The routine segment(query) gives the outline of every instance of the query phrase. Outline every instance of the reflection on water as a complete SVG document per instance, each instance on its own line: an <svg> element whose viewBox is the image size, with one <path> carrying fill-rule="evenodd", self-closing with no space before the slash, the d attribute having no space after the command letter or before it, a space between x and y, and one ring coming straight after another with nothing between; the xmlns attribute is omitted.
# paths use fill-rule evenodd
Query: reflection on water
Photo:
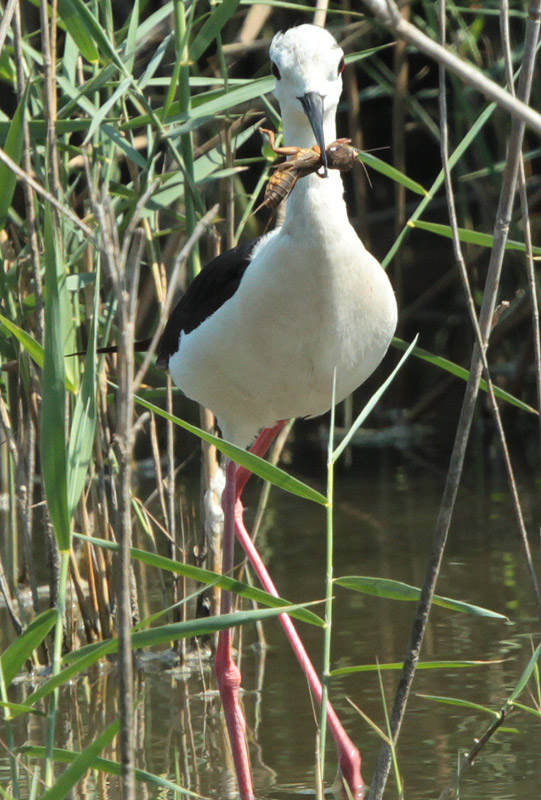
<svg viewBox="0 0 541 800"><path fill-rule="evenodd" d="M423 659L498 660L487 666L417 672L397 756L408 798L436 798L455 769L460 756L486 728L492 719L481 712L440 704L419 695L441 695L461 698L498 710L513 688L531 653L530 634L536 637L539 629L525 567L506 492L482 495L466 488L460 493L438 592L507 614L512 622L483 619L434 608L422 655ZM416 585L422 583L444 477L431 471L386 462L385 456L372 463L366 450L361 468L336 477L335 575L369 575L389 577ZM223 798L235 795L210 664L194 657L188 670L171 670L166 660L139 658L136 733L138 766L210 797ZM242 647L243 695L251 742L251 752L258 796L284 798L313 793L314 756L317 722L305 681L276 621L265 623L266 650L258 645L254 629L245 629ZM293 601L314 600L324 594L324 511L302 501L274 491L259 544L281 594ZM408 637L415 604L392 602L336 588L333 634L333 667L402 660ZM534 716L516 713L492 740L462 783L461 798L538 798L540 782L540 723ZM115 666L111 663L89 673L63 691L58 724L58 747L80 750L117 715ZM383 728L382 700L375 672L334 679L331 690L333 702L362 753L364 778L369 782L379 748L378 738L347 701L348 697ZM115 778L103 773L82 783L75 797L117 798L120 792ZM15 725L16 745L44 743L46 723L42 717L20 717ZM322 631L303 624L301 632L317 666L322 648ZM148 784L138 784L139 798L172 797L172 793ZM397 673L386 672L383 676L386 703L391 704ZM332 783L336 760L330 743L327 762L327 782ZM21 681L12 698L20 703L32 688ZM6 760L1 763L0 781L6 786L9 775ZM119 753L111 749L102 755L118 761ZM391 782L387 797L395 797ZM534 703L524 694L523 703Z"/></svg>

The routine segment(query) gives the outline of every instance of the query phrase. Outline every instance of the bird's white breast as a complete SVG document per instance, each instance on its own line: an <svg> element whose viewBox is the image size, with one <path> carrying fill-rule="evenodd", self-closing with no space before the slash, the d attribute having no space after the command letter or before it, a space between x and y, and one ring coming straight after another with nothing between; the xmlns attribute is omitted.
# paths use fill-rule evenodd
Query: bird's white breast
<svg viewBox="0 0 541 800"><path fill-rule="evenodd" d="M396 325L396 302L387 276L376 260L367 252L350 225L341 223L339 238L333 237L331 219L324 238L308 223L301 236L293 236L287 226L268 238L255 253L235 295L197 329L181 337L179 351L169 361L173 379L187 395L213 410L222 428L224 437L243 445L248 444L260 428L291 417L319 415L331 407L333 375L336 368L336 401L346 397L370 375L385 354Z"/></svg>

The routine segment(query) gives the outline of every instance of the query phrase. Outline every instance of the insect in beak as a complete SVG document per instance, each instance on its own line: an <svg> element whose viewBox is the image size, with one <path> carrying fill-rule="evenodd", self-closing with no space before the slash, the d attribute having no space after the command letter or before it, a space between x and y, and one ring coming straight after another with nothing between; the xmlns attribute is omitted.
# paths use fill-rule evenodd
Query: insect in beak
<svg viewBox="0 0 541 800"><path fill-rule="evenodd" d="M324 174L324 178L328 176L327 168L328 164L324 138L323 125L324 97L316 92L307 92L306 94L298 98L309 121L317 142L321 150Z"/></svg>

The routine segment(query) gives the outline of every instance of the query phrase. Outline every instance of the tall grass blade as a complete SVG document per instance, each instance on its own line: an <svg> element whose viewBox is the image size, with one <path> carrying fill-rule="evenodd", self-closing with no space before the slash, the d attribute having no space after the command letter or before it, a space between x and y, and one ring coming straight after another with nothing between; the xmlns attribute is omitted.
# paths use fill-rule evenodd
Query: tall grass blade
<svg viewBox="0 0 541 800"><path fill-rule="evenodd" d="M134 650L196 636L211 635L217 631L275 617L283 613L293 614L312 603L305 603L287 606L246 611L202 619L198 619L157 627L147 631L135 632L132 637L132 646ZM51 677L25 699L26 705L33 705L65 684L78 674L107 656L118 651L118 639L110 639L103 642L89 645L65 655L63 661L67 666L59 673ZM16 717L18 713L13 713L12 718Z"/></svg>
<svg viewBox="0 0 541 800"><path fill-rule="evenodd" d="M395 368L372 396L355 420L344 438L331 455L334 464L349 444L352 438L370 413L375 407L402 367L415 347L419 335L417 335L404 354Z"/></svg>
<svg viewBox="0 0 541 800"><path fill-rule="evenodd" d="M133 74L133 69L135 60L137 40L137 36L139 24L140 6L139 0L135 0L133 1L125 43L125 50L124 61L126 72L129 74Z"/></svg>
<svg viewBox="0 0 541 800"><path fill-rule="evenodd" d="M411 179L406 175L391 165L387 163L368 152L360 151L358 154L358 158L361 162L384 175L392 180L417 194L423 196L427 196L428 192L421 184Z"/></svg>
<svg viewBox="0 0 541 800"><path fill-rule="evenodd" d="M68 452L69 477L68 484L68 500L69 514L73 515L83 489L92 455L95 428L97 415L96 400L96 364L97 330L99 315L99 269L96 274L94 301L94 308L87 351L85 359L85 369L79 392L77 396L70 433Z"/></svg>
<svg viewBox="0 0 541 800"><path fill-rule="evenodd" d="M38 367L43 368L44 364L44 347L22 328L0 313L0 327L5 327L8 332L12 334L28 353ZM67 375L65 378L65 386L68 391L75 393L77 388Z"/></svg>
<svg viewBox="0 0 541 800"><path fill-rule="evenodd" d="M446 660L438 660L418 663L416 669L420 670L447 669L466 668L491 665L495 663L502 663L501 659L496 660L482 661ZM380 663L353 666L334 669L329 673L331 677L336 677L363 672L369 672L383 670L400 670L403 666L403 662L396 662Z"/></svg>
<svg viewBox="0 0 541 800"><path fill-rule="evenodd" d="M512 704L521 694L535 669L541 654L541 644L539 644L529 660L527 665L522 674L514 690L508 700L508 704Z"/></svg>
<svg viewBox="0 0 541 800"><path fill-rule="evenodd" d="M58 0L58 6L59 14L78 46L84 41L86 55L81 51L85 58L91 62L97 62L99 58L99 51L110 59L124 73L124 66L113 44L107 35L104 28L100 23L84 0Z"/></svg>
<svg viewBox="0 0 541 800"><path fill-rule="evenodd" d="M289 475L284 471L261 458L249 452L182 420L136 395L135 402L145 408L170 421L197 436L201 439L216 446L219 451L240 465L245 467L251 472L283 490L307 500L323 505L327 505L327 497Z"/></svg>
<svg viewBox="0 0 541 800"><path fill-rule="evenodd" d="M467 381L469 377L469 372L466 368L462 367L446 358L442 356L435 355L424 349L416 346L413 351L413 355L437 367L446 371L462 380ZM494 386L494 392L497 397L518 408L529 413L538 414L539 412L534 408L505 390ZM401 350L407 350L408 344L397 337L394 337L391 344ZM486 392L487 388L486 380L482 379L479 386Z"/></svg>
<svg viewBox="0 0 541 800"><path fill-rule="evenodd" d="M60 296L60 284L65 278L60 265L57 238L53 229L50 206L45 208L45 226L44 230L45 252L45 336L43 378L43 394L41 414L41 453L42 475L49 513L60 551L70 550L70 519L67 489L67 461L65 427L65 385L63 319Z"/></svg>
<svg viewBox="0 0 541 800"><path fill-rule="evenodd" d="M118 101L122 99L134 81L130 75L122 81L109 98L92 117L88 131L82 144L87 144L97 129L106 118L112 108L116 105Z"/></svg>
<svg viewBox="0 0 541 800"><path fill-rule="evenodd" d="M399 581L384 578L359 576L347 576L335 579L335 583L348 589L371 595L399 601L418 601L421 593L421 589ZM434 595L433 603L447 609L476 616L509 621L505 615L490 610L479 606L437 595Z"/></svg>
<svg viewBox="0 0 541 800"><path fill-rule="evenodd" d="M240 0L223 0L220 4L216 6L195 37L192 42L189 49L190 61L196 62L214 41L226 23L236 11L240 3Z"/></svg>
<svg viewBox="0 0 541 800"><path fill-rule="evenodd" d="M131 557L149 566L169 571L175 574L182 575L205 585L214 585L250 600L271 607L294 605L289 601L270 594L261 589L245 584L226 575L220 575L212 571L181 562L155 553L134 548L130 548ZM308 623L323 627L324 623L322 619L312 612L301 609L288 615ZM77 538L112 551L118 551L120 547L117 543L80 534L75 534Z"/></svg>
<svg viewBox="0 0 541 800"><path fill-rule="evenodd" d="M75 3L70 0L58 0L58 13L62 21L78 48L82 56L91 63L96 63L99 59L99 54L92 35L87 26L78 12Z"/></svg>
<svg viewBox="0 0 541 800"><path fill-rule="evenodd" d="M135 768L135 775L136 780L151 784L161 789L172 792L174 796L179 795L184 795L188 797L201 798L201 795L180 786L158 775L153 774L144 770ZM121 776L122 764L96 755L92 764L92 768L113 775ZM79 754L65 749L55 748L53 752L53 760L63 763L72 763L77 758ZM46 750L42 747L33 745L25 745L19 748L19 752L35 758L43 758ZM162 797L161 793L156 797Z"/></svg>
<svg viewBox="0 0 541 800"><path fill-rule="evenodd" d="M22 633L6 649L0 657L5 684L8 687L35 650L44 640L55 624L56 618L56 609L47 609L34 619Z"/></svg>
<svg viewBox="0 0 541 800"><path fill-rule="evenodd" d="M4 151L16 164L20 164L23 148L23 128L27 98L26 91L18 105L11 121L4 146ZM0 230L5 228L17 181L17 177L6 164L0 163Z"/></svg>
<svg viewBox="0 0 541 800"><path fill-rule="evenodd" d="M388 740L390 744L393 771L397 788L399 800L403 800L404 796L403 788L403 784L399 768L394 738L390 723L390 720L384 688L382 674L378 670L378 681L380 690L380 694L384 714Z"/></svg>
<svg viewBox="0 0 541 800"><path fill-rule="evenodd" d="M457 232L461 242L476 245L483 247L490 248L494 247L494 235L463 228L458 228ZM452 239L453 235L453 231L451 227L447 225L420 220L413 220L407 224L411 227L427 231L446 238ZM505 245L505 250L512 250L522 252L526 252L526 246L524 243L507 239ZM541 247L532 246L532 253L536 256L541 256Z"/></svg>
<svg viewBox="0 0 541 800"><path fill-rule="evenodd" d="M37 365L38 367L43 368L44 360L44 351L42 345L23 329L11 320L2 314L0 314L0 325L2 326L17 339Z"/></svg>
<svg viewBox="0 0 541 800"><path fill-rule="evenodd" d="M62 773L53 786L48 789L41 797L40 800L63 800L71 791L76 784L88 770L92 768L96 758L102 750L110 744L114 737L118 734L121 722L117 719L100 735L96 738L79 754L76 757L70 766Z"/></svg>

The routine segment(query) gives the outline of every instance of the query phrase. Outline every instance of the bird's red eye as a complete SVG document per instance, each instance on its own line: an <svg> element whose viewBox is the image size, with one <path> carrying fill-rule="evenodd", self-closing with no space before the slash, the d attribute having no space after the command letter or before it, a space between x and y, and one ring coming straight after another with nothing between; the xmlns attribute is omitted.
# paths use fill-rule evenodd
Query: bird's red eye
<svg viewBox="0 0 541 800"><path fill-rule="evenodd" d="M279 80L281 79L281 75L279 70L275 62L271 62L271 69L273 76L277 79L275 80Z"/></svg>
<svg viewBox="0 0 541 800"><path fill-rule="evenodd" d="M342 56L339 63L338 68L338 75L341 75L343 72L346 66L344 56Z"/></svg>

